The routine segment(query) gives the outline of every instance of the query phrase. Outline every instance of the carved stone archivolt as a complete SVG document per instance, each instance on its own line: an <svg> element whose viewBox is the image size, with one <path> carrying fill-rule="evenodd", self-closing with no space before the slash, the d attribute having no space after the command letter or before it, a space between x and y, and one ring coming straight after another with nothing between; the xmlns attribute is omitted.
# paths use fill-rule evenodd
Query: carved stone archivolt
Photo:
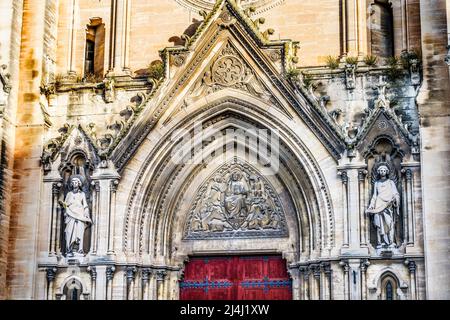
<svg viewBox="0 0 450 320"><path fill-rule="evenodd" d="M285 216L278 196L268 181L249 165L236 160L217 170L199 189L190 210L185 229L184 239L256 237L282 237L287 235Z"/></svg>

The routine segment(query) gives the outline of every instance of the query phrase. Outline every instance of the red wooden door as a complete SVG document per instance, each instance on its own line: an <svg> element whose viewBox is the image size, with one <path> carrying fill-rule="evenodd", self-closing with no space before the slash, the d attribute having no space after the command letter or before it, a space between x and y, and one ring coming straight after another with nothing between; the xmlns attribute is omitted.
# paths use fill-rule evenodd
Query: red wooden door
<svg viewBox="0 0 450 320"><path fill-rule="evenodd" d="M180 300L288 300L292 299L292 285L286 270L286 264L285 260L278 256L234 256L232 257L199 257L191 258L185 268L184 280L180 284Z"/></svg>

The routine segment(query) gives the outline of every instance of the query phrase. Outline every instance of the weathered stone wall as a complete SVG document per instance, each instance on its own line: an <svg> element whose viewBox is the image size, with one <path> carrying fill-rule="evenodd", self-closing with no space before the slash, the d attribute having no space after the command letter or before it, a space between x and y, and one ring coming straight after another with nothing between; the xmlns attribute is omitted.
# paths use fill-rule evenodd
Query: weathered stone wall
<svg viewBox="0 0 450 320"><path fill-rule="evenodd" d="M423 189L424 221L424 236L425 240L427 299L450 299L449 259L448 250L450 244L449 227L450 227L448 194L450 193L449 174L450 170L449 159L450 150L449 146L450 102L449 69L444 60L447 53L446 49L448 44L447 31L446 5L449 5L448 1L440 0L421 1L422 50L424 65L424 81L417 99L419 107L421 128L421 154Z"/></svg>
<svg viewBox="0 0 450 320"><path fill-rule="evenodd" d="M13 171L15 131L15 121L16 117L19 81L19 59L21 39L22 11L23 1L20 0L2 1L0 5L0 10L2 14L0 25L0 65L5 64L6 68L3 72L10 74L9 83L11 88L8 94L4 87L0 89L0 194L0 299L4 299L8 297L7 288L7 272L8 256L9 230L11 209Z"/></svg>
<svg viewBox="0 0 450 320"><path fill-rule="evenodd" d="M193 24L204 18L174 1L149 2L121 0L17 1L4 2L10 18L1 21L1 31L0 64L7 56L13 89L10 93L2 128L0 206L0 298L55 299L62 296L64 284L72 275L82 283L84 299L177 299L178 293L179 265L185 256L193 253L236 249L240 252L258 253L258 248L280 253L296 265L292 268L296 298L319 298L314 280L332 275L331 294L322 292L320 297L326 299L380 299L380 276L390 271L398 281L398 296L402 299L424 299L426 285L428 298L448 298L448 243L446 199L448 175L448 69L444 62L447 30L445 17L434 18L438 10L445 10L445 1L437 0L432 8L418 0L410 0L405 11L402 0L394 3L394 43L396 55L422 46L424 61L424 82L418 99L420 111L415 102L420 76L417 70L400 67L395 79L388 79L387 96L399 126L412 136L421 131L422 155L408 151L399 170L404 200L410 189L407 228L408 238L392 257L385 257L368 244L369 220L364 216L371 190L366 160L357 150L353 155L346 150L337 162L304 120L286 102L283 106L291 116L248 95L227 91L215 94L214 99L238 97L292 130L292 135L305 145L323 176L323 182L312 188L329 189L329 198L319 204L320 212L328 214L327 201L332 205L332 217L322 217L321 223L332 219L333 246L299 254L282 239L193 241L187 243L174 236L174 246L180 253L168 259L163 253L176 249L149 241L152 225L139 221L142 202L131 208L126 207L137 196L142 197L151 183L148 179L161 173L172 179L170 183L161 182L150 198L150 205L168 199L161 212L171 212L184 180L169 172L179 170L158 159L164 151L157 148L175 124L183 122L185 116L199 112L207 103L189 104L176 113L177 104L167 106L164 116L144 140L119 176L111 163L98 163L92 151L92 165L96 166L90 191L94 199L91 209L98 215L96 252L88 254L80 263L69 262L59 252L56 220L56 194L61 191L60 165L71 148L62 151L44 172L40 158L46 142L61 135L61 129L68 123L81 140L78 145L85 143L85 134L72 128L81 125L96 144L104 133L117 134L126 115L139 104L140 94L148 93L156 83L144 78L132 79L127 72L128 66L134 75L144 74L150 62L159 59L158 50L170 45L185 43L180 37L184 32L192 36ZM346 138L363 127L380 94L381 75L389 75L390 70L387 66L368 67L360 61L353 77L343 60L337 69L313 66L324 65L326 56L347 53L362 57L370 51L366 28L369 2L348 1L349 21L343 37L342 6L336 0L285 0L273 8L259 12L251 18L266 17L266 22L259 30L276 29L270 39L289 38L300 41L300 69L305 75L296 90L297 97L305 97L329 114ZM86 27L97 16L105 23L104 69L110 77L119 75L112 86L112 99L107 96L108 83L80 82L83 73ZM128 15L121 13L118 18L110 13L113 4L123 6L130 4L128 34L122 30ZM138 254L138 238L142 234L145 238L147 249L155 248L155 256ZM189 208L189 203L183 201L173 219L180 222ZM209 173L205 172L197 176L181 172L199 186ZM116 39L111 38L111 16L118 25ZM151 110L162 96L155 96L146 107ZM161 232L164 243L170 243L172 234ZM151 266L153 272L147 275L141 266ZM181 224L172 228L180 235L183 228ZM258 70L259 65L249 58L253 70ZM170 76L176 81L180 75L171 70ZM184 86L174 93L182 98ZM212 54L203 61L203 66L214 58ZM348 200L342 197L347 190L352 195ZM276 191L287 196L280 186ZM69 70L73 77L64 79ZM163 90L173 85L168 81ZM146 159L153 151L154 158Z"/></svg>

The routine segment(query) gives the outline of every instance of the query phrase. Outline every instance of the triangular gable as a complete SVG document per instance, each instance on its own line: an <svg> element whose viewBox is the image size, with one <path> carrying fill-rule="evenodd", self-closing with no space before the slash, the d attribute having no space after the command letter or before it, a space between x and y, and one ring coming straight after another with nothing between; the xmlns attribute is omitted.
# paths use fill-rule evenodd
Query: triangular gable
<svg viewBox="0 0 450 320"><path fill-rule="evenodd" d="M239 44L246 50L246 54L254 60L260 69L259 74L254 76L253 90L257 93L263 86L266 92L268 85L277 91L276 97L282 97L299 115L329 151L334 158L338 159L345 147L345 139L342 133L327 113L320 108L317 103L303 91L297 91L283 78L286 71L291 68L296 44L290 40L268 41L268 31L262 32L258 29L258 21L252 21L234 0L223 0L217 2L214 8L191 38L188 38L184 47L173 47L164 49L161 53L165 64L165 78L161 81L155 82L152 92L141 105L130 122L110 145L106 153L113 161L120 171L151 130L172 105L174 97L179 97L182 90L188 90L186 86L196 72L204 76L204 70L209 66L202 66L205 57L216 43L217 39L225 32L230 35L231 42ZM264 76L268 84L260 79ZM231 46L235 51L236 46Z"/></svg>
<svg viewBox="0 0 450 320"><path fill-rule="evenodd" d="M376 139L376 137L381 135L393 137L396 144L400 145L405 152L411 150L411 147L414 147L417 142L412 134L406 129L393 110L388 106L378 106L370 115L361 129L358 133L353 142L353 144L358 149L362 150L367 144Z"/></svg>

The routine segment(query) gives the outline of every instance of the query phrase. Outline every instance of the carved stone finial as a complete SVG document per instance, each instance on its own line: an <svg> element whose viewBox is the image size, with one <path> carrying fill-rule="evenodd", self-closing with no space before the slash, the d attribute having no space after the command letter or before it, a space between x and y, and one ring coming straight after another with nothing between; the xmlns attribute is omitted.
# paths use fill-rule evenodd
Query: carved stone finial
<svg viewBox="0 0 450 320"><path fill-rule="evenodd" d="M367 170L358 170L358 180L360 181L364 181L366 179L368 172Z"/></svg>
<svg viewBox="0 0 450 320"><path fill-rule="evenodd" d="M356 72L355 74L356 69L356 65L354 64L347 64L345 68L346 83L346 87L348 90L352 90L355 89L356 85Z"/></svg>
<svg viewBox="0 0 450 320"><path fill-rule="evenodd" d="M53 183L52 186L52 194L54 195L58 195L60 193L62 185L62 183L58 182L57 183Z"/></svg>
<svg viewBox="0 0 450 320"><path fill-rule="evenodd" d="M106 103L110 103L114 102L115 98L115 82L114 78L105 78L103 82L104 82L104 99Z"/></svg>
<svg viewBox="0 0 450 320"><path fill-rule="evenodd" d="M386 93L387 88L387 84L385 81L383 76L380 76L379 81L379 83L374 89L378 91L377 93L377 97L374 103L376 109L377 108L384 108L386 109L390 107L390 102L387 98Z"/></svg>

